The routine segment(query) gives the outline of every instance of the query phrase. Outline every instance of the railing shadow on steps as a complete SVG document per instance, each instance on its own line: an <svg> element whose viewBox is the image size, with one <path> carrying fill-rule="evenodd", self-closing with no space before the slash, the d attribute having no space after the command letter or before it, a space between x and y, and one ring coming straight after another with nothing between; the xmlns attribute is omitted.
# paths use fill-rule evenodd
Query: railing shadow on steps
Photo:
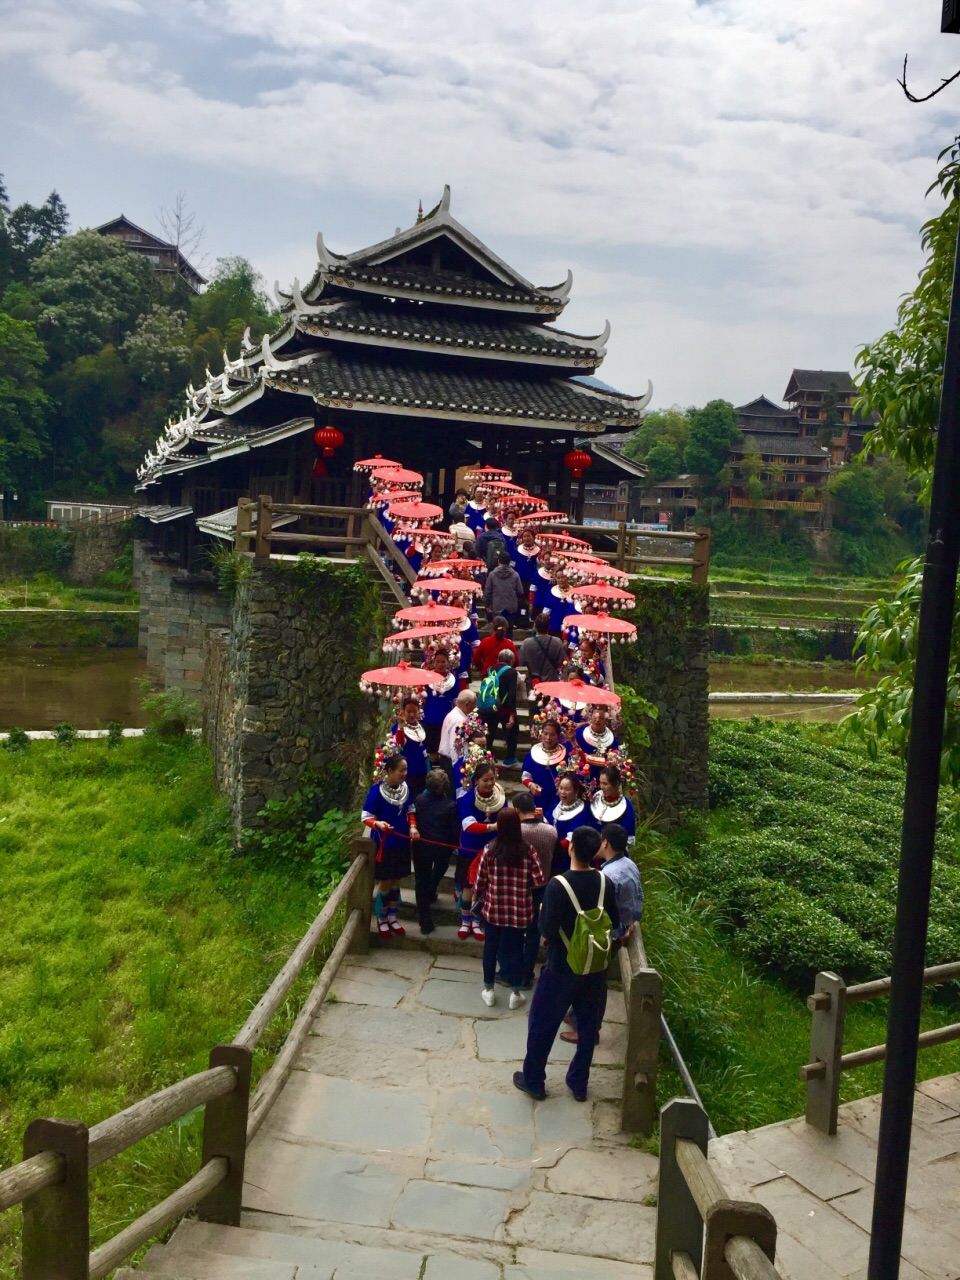
<svg viewBox="0 0 960 1280"><path fill-rule="evenodd" d="M212 1048L207 1069L164 1089L89 1128L77 1121L38 1118L26 1128L22 1162L0 1172L0 1211L22 1204L22 1280L99 1280L147 1242L195 1208L201 1221L239 1225L246 1149L277 1098L346 954L368 951L374 872L372 843L360 837L351 844L352 861L346 873L231 1043ZM199 1107L205 1107L201 1167L194 1177L99 1248L90 1253L89 1171ZM280 1051L251 1094L251 1067L254 1048L340 912L346 912L343 927Z"/></svg>

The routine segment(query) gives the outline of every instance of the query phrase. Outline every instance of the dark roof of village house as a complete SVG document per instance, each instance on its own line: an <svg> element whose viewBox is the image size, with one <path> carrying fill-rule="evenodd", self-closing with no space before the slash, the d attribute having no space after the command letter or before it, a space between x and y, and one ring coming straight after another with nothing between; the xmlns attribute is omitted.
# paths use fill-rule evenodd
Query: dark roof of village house
<svg viewBox="0 0 960 1280"><path fill-rule="evenodd" d="M737 407L734 412L739 416L777 417L775 416L796 417L796 410L784 407L770 400L765 395L761 395L750 402Z"/></svg>
<svg viewBox="0 0 960 1280"><path fill-rule="evenodd" d="M849 371L840 371L793 369L784 395L784 399L792 399L792 391L818 391L827 392L833 390L840 392L854 392L856 388Z"/></svg>
<svg viewBox="0 0 960 1280"><path fill-rule="evenodd" d="M752 447L762 454L808 457L826 461L829 456L828 450L818 444L814 437L804 437L775 434L773 435L750 435L741 442L732 446L732 453L743 453Z"/></svg>
<svg viewBox="0 0 960 1280"><path fill-rule="evenodd" d="M599 335L584 337L547 327L567 302L573 276L550 288L536 288L451 216L449 187L438 205L406 230L354 254L335 254L317 237L318 268L307 286L277 292L284 313L275 333L256 348L245 334L240 359L225 359L224 372L187 391L187 411L180 421L170 423L137 472L142 486L162 477L314 427L307 415L277 427L265 425L253 407L267 394L297 393L324 406L349 410L599 434L609 427L628 429L640 423L653 391L634 397L576 379L576 370L593 371L604 358L609 325ZM414 307L401 299L400 280L425 295ZM368 288L349 293L350 282L364 277ZM276 403L264 417L276 420Z"/></svg>
<svg viewBox="0 0 960 1280"><path fill-rule="evenodd" d="M135 233L141 239L135 244L125 243L125 247L129 248L134 252L142 253L152 248L164 250L176 255L179 271L186 276L188 284L204 285L208 280L194 267L176 245L141 227L121 213L118 217L110 220L93 228L99 235L110 236L125 230Z"/></svg>

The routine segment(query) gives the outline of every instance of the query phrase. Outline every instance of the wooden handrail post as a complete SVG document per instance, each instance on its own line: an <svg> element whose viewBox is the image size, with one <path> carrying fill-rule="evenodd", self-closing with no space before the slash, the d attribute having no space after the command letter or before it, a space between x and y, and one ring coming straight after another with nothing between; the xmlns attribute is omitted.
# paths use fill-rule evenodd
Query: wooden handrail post
<svg viewBox="0 0 960 1280"><path fill-rule="evenodd" d="M203 1166L218 1156L226 1158L229 1166L227 1176L197 1206L199 1220L234 1226L240 1224L250 1089L252 1049L233 1044L215 1046L210 1052L209 1063L210 1068L224 1065L232 1067L236 1073L236 1084L233 1090L207 1103L205 1107L202 1158Z"/></svg>
<svg viewBox="0 0 960 1280"><path fill-rule="evenodd" d="M687 1139L695 1143L706 1157L708 1138L708 1121L705 1111L691 1098L674 1098L661 1110L658 1197L655 1248L654 1280L674 1280L672 1255L677 1252L688 1254L699 1275L703 1256L703 1223L694 1197L677 1162L676 1147L677 1139Z"/></svg>
<svg viewBox="0 0 960 1280"><path fill-rule="evenodd" d="M375 849L375 842L369 838L359 837L353 841L351 852L351 862L362 858L365 864L363 872L354 883L347 898L346 911L348 920L353 910L358 909L361 913L362 921L354 935L350 950L351 954L368 954L370 944L370 929L375 877L374 855Z"/></svg>
<svg viewBox="0 0 960 1280"><path fill-rule="evenodd" d="M704 583L708 582L712 530L708 527L698 531L698 537L693 541L692 556L694 563L692 574L692 580L696 583Z"/></svg>
<svg viewBox="0 0 960 1280"><path fill-rule="evenodd" d="M254 554L256 559L269 559L270 553L270 539L272 531L272 497L268 495L260 495L258 500L256 533L254 545Z"/></svg>
<svg viewBox="0 0 960 1280"><path fill-rule="evenodd" d="M625 570L626 540L627 529L626 526L626 519L619 522L617 549L615 563L616 567L622 570Z"/></svg>
<svg viewBox="0 0 960 1280"><path fill-rule="evenodd" d="M237 507L237 514L235 530L234 547L235 552L244 552L249 550L249 539L243 536L252 529L252 514L247 495L242 495L238 498Z"/></svg>
<svg viewBox="0 0 960 1280"><path fill-rule="evenodd" d="M627 1045L625 1054L621 1111L621 1131L629 1133L639 1133L646 1136L652 1133L656 1116L656 1093L663 983L661 975L653 968L639 968L631 973L627 994L625 973L624 986L627 1003ZM628 950L624 948L620 953L621 971L630 963Z"/></svg>
<svg viewBox="0 0 960 1280"><path fill-rule="evenodd" d="M89 1176L88 1129L79 1122L50 1119L36 1119L26 1128L23 1145L24 1158L29 1158L45 1151L54 1151L62 1161L63 1177L58 1183L36 1192L24 1201L22 1208L22 1280L88 1280L89 1234Z"/></svg>
<svg viewBox="0 0 960 1280"><path fill-rule="evenodd" d="M839 976L831 972L819 972L816 977L814 993L806 1001L812 1013L810 1048L810 1063L823 1062L825 1070L821 1077L807 1079L806 1122L825 1134L833 1135L837 1132L840 1083L846 1001L846 985Z"/></svg>

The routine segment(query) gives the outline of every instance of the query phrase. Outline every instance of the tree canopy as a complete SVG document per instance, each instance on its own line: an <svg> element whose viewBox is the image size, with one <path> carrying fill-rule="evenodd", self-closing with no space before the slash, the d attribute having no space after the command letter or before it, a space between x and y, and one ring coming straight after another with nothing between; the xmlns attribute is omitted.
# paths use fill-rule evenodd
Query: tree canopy
<svg viewBox="0 0 960 1280"><path fill-rule="evenodd" d="M857 355L861 394L859 408L879 414L879 421L864 441L869 452L888 452L894 462L905 470L913 486L928 494L932 475L960 203L960 138L938 156L944 162L928 192L936 191L944 202L944 209L922 227L921 243L926 258L916 288L900 302L894 327ZM904 583L889 600L882 600L865 613L858 639L862 669L881 674L875 689L862 696L857 710L847 721L848 727L862 735L874 753L884 738L905 753L910 729L923 561L917 559L905 565ZM955 616L942 759L942 778L956 788L960 783L960 630Z"/></svg>
<svg viewBox="0 0 960 1280"><path fill-rule="evenodd" d="M684 465L688 473L708 477L715 482L726 466L731 447L741 439L742 435L737 425L737 415L733 405L723 399L709 401L703 408L689 411L689 436L684 455Z"/></svg>
<svg viewBox="0 0 960 1280"><path fill-rule="evenodd" d="M55 191L39 207L24 203L12 208L0 176L0 483L18 491L23 515L43 515L42 498L62 488L63 496L128 498L135 482L135 469L171 414L181 412L186 382L203 382L206 368L221 372L224 348L235 358L246 326L256 342L277 321L258 274L245 258L220 258L208 289L198 297L181 280L163 283L146 260L91 229L68 234L68 212Z"/></svg>

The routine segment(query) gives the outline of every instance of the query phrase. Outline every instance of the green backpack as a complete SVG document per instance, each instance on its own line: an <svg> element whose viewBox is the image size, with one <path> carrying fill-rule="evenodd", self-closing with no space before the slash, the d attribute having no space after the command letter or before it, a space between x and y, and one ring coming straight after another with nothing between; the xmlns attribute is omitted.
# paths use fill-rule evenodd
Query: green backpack
<svg viewBox="0 0 960 1280"><path fill-rule="evenodd" d="M607 968L612 952L612 920L603 906L606 882L603 873L599 871L600 889L597 907L587 910L583 909L570 884L563 875L555 877L564 887L577 913L574 929L569 940L561 929L560 935L567 949L567 963L574 974L583 975L601 972Z"/></svg>
<svg viewBox="0 0 960 1280"><path fill-rule="evenodd" d="M507 665L496 669L491 668L481 681L477 696L477 706L479 711L495 711L500 709L501 697L499 678L504 672L510 669Z"/></svg>

